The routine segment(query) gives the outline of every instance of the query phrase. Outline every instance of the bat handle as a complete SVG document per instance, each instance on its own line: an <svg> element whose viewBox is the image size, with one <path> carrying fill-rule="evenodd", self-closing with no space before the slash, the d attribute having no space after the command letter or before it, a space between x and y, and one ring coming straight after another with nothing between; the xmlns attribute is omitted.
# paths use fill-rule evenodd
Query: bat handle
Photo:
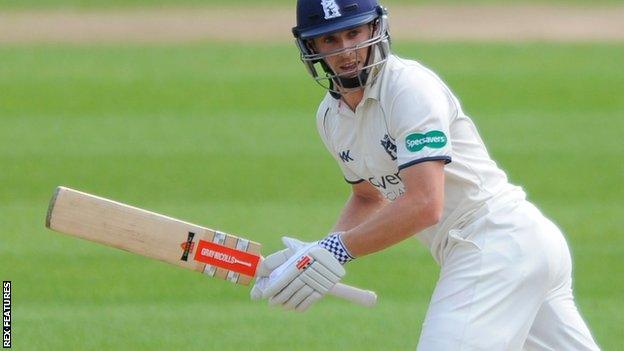
<svg viewBox="0 0 624 351"><path fill-rule="evenodd" d="M329 294L341 298L348 300L354 303L362 305L367 307L371 307L375 305L377 301L377 296L375 292L369 290L365 290L351 286L345 284L337 283L329 290Z"/></svg>

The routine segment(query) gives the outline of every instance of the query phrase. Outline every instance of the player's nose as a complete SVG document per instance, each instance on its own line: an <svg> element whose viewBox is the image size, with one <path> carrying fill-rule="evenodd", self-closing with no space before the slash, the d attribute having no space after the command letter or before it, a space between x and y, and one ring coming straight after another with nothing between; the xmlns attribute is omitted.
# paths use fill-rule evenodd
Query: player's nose
<svg viewBox="0 0 624 351"><path fill-rule="evenodd" d="M341 41L342 48L350 48L355 46L359 43L357 41L352 38L343 38Z"/></svg>
<svg viewBox="0 0 624 351"><path fill-rule="evenodd" d="M340 41L339 46L340 44L339 49L346 49L354 47L358 43L350 39L344 39ZM353 55L354 54L354 50L346 50L341 53L342 58L343 57L349 57Z"/></svg>

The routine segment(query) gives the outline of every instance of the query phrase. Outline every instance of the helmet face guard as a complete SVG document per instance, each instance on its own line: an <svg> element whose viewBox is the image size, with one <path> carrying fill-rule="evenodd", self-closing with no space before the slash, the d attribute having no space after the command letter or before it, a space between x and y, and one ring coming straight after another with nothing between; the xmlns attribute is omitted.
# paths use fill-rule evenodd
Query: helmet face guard
<svg viewBox="0 0 624 351"><path fill-rule="evenodd" d="M339 23L333 23L327 31L322 31L323 28L313 28L316 30L299 31L296 26L293 30L300 53L300 57L310 75L314 78L316 82L331 93L334 97L338 98L340 94L347 92L361 89L374 83L387 60L390 50L390 38L388 33L387 12L380 6L376 6L371 14L364 16L359 16L363 22L347 18L342 27ZM315 37L350 29L367 24L372 24L373 30L370 38L354 46L324 53L317 53L311 44L310 40ZM360 57L359 50L368 48L366 60L363 67L358 67L357 71L344 74L336 74L327 63L326 58L354 51L356 56L356 63L364 60ZM310 35L311 31L316 35Z"/></svg>

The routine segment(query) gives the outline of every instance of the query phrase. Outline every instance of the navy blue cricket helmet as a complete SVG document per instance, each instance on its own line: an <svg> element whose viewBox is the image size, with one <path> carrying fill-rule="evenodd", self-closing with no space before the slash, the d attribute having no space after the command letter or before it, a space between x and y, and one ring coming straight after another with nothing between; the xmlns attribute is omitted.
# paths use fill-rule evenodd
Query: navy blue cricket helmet
<svg viewBox="0 0 624 351"><path fill-rule="evenodd" d="M308 71L319 84L331 92L336 97L340 94L340 90L359 89L372 83L380 72L390 52L390 40L387 21L387 11L374 0L297 0L297 24L292 31L301 54L301 59ZM374 29L371 38L353 47L330 53L323 54L315 52L309 41L316 37L357 27L368 23L372 24ZM369 47L367 61L354 78L342 77L334 73L324 60L327 56L336 55L351 50L356 50Z"/></svg>

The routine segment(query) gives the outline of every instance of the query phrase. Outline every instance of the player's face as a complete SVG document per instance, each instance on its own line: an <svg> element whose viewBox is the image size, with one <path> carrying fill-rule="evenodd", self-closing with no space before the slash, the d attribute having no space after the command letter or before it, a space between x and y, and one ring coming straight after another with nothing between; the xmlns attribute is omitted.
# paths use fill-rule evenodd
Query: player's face
<svg viewBox="0 0 624 351"><path fill-rule="evenodd" d="M368 24L354 28L317 37L313 39L313 44L316 52L320 54L325 54L356 46L371 37L372 26ZM338 75L348 78L355 77L365 64L369 47L365 47L357 50L346 50L334 55L326 56L325 60L332 70Z"/></svg>

